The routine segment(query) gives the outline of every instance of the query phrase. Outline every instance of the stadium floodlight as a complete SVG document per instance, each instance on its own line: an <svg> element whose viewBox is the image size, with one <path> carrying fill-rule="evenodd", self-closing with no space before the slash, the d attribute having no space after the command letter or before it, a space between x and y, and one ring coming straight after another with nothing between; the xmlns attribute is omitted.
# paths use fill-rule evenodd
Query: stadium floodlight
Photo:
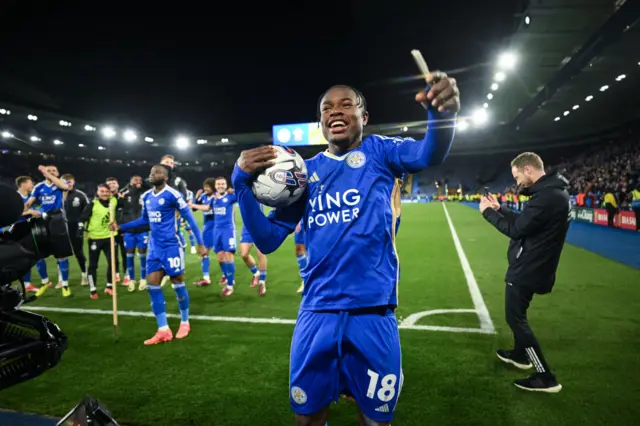
<svg viewBox="0 0 640 426"><path fill-rule="evenodd" d="M494 91L498 90L499 88L499 84L494 82L491 86L491 90Z"/></svg>
<svg viewBox="0 0 640 426"><path fill-rule="evenodd" d="M104 137L108 139L113 138L116 134L116 133L115 129L111 126L107 126L102 129L102 133Z"/></svg>
<svg viewBox="0 0 640 426"><path fill-rule="evenodd" d="M463 132L468 129L469 125L468 121L463 119L462 119L457 122L456 127L458 130Z"/></svg>
<svg viewBox="0 0 640 426"><path fill-rule="evenodd" d="M572 107L573 110L577 110L579 107L579 105L577 104Z"/></svg>
<svg viewBox="0 0 640 426"><path fill-rule="evenodd" d="M58 139L56 139L53 141L54 145L62 145L64 142Z"/></svg>
<svg viewBox="0 0 640 426"><path fill-rule="evenodd" d="M506 78L506 74L502 71L500 71L496 73L495 72L494 79L497 82L503 82Z"/></svg>
<svg viewBox="0 0 640 426"><path fill-rule="evenodd" d="M557 116L554 118L554 121L560 121L561 117Z"/></svg>
<svg viewBox="0 0 640 426"><path fill-rule="evenodd" d="M105 147L103 146L98 146L98 150L105 150Z"/></svg>
<svg viewBox="0 0 640 426"><path fill-rule="evenodd" d="M529 26L531 22L531 17L528 15L526 15L524 19L524 22L526 26Z"/></svg>
<svg viewBox="0 0 640 426"><path fill-rule="evenodd" d="M478 125L482 125L486 123L488 120L488 114L486 109L482 108L478 108L473 112L472 117L474 124Z"/></svg>
<svg viewBox="0 0 640 426"><path fill-rule="evenodd" d="M493 95L494 94L490 93L488 94L487 95L487 99L489 100L493 99Z"/></svg>
<svg viewBox="0 0 640 426"><path fill-rule="evenodd" d="M516 54L512 52L503 52L498 58L497 65L499 69L504 70L512 70L515 68L518 59Z"/></svg>
<svg viewBox="0 0 640 426"><path fill-rule="evenodd" d="M8 131L3 131L1 135L2 135L2 137L6 139L6 138L10 138L13 137L13 134Z"/></svg>
<svg viewBox="0 0 640 426"><path fill-rule="evenodd" d="M80 144L79 142L78 147L82 147L80 148L85 147L85 145L81 143Z"/></svg>
<svg viewBox="0 0 640 426"><path fill-rule="evenodd" d="M228 138L221 138L221 143L227 143L229 142Z"/></svg>
<svg viewBox="0 0 640 426"><path fill-rule="evenodd" d="M568 116L570 113L570 111L564 111L563 115L566 116Z"/></svg>
<svg viewBox="0 0 640 426"><path fill-rule="evenodd" d="M187 137L183 136L180 136L176 138L176 147L180 149L186 149L189 145L189 140Z"/></svg>
<svg viewBox="0 0 640 426"><path fill-rule="evenodd" d="M626 75L624 74L622 74L616 77L616 81L619 81L617 82L621 81L626 78Z"/></svg>
<svg viewBox="0 0 640 426"><path fill-rule="evenodd" d="M153 142L154 140L153 138L149 137L145 137L144 141L145 140L147 142Z"/></svg>
<svg viewBox="0 0 640 426"><path fill-rule="evenodd" d="M87 125L84 126L85 131L96 131L96 128L92 126L87 124Z"/></svg>
<svg viewBox="0 0 640 426"><path fill-rule="evenodd" d="M28 120L35 121L39 120L37 119L39 118L35 115L30 114L27 116Z"/></svg>
<svg viewBox="0 0 640 426"><path fill-rule="evenodd" d="M134 141L137 139L137 135L133 130L127 129L123 134L125 141L130 142Z"/></svg>
<svg viewBox="0 0 640 426"><path fill-rule="evenodd" d="M36 142L41 141L41 139L39 137L35 136L31 136L30 139L31 141Z"/></svg>
<svg viewBox="0 0 640 426"><path fill-rule="evenodd" d="M72 124L69 122L64 120L60 120L59 122L60 126L70 127Z"/></svg>
<svg viewBox="0 0 640 426"><path fill-rule="evenodd" d="M585 99L586 102L588 102L592 100L593 98L593 96L592 95L588 95Z"/></svg>
<svg viewBox="0 0 640 426"><path fill-rule="evenodd" d="M198 146L199 145L207 144L207 140L203 139L198 139L197 142Z"/></svg>
<svg viewBox="0 0 640 426"><path fill-rule="evenodd" d="M484 104L483 102L483 108L488 108L489 106L489 104L485 102Z"/></svg>
<svg viewBox="0 0 640 426"><path fill-rule="evenodd" d="M610 87L607 85L602 86L599 90L599 91L603 92L607 90Z"/></svg>
<svg viewBox="0 0 640 426"><path fill-rule="evenodd" d="M405 125L402 129L403 132L407 132L408 131L408 127L406 126Z"/></svg>
<svg viewBox="0 0 640 426"><path fill-rule="evenodd" d="M7 109L2 108L1 110L0 108L0 114L5 115L10 115L11 113L11 111Z"/></svg>

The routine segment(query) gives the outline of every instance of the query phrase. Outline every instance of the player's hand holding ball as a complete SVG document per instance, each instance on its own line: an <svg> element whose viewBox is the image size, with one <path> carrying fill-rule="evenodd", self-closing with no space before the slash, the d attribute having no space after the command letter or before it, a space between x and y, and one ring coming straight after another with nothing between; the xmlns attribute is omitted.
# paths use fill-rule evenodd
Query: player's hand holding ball
<svg viewBox="0 0 640 426"><path fill-rule="evenodd" d="M256 175L252 187L253 192L257 200L264 205L275 208L288 206L298 200L305 193L307 181L307 170L305 162L299 154L292 149L279 146L266 146L243 151L238 161L238 165L243 171Z"/></svg>
<svg viewBox="0 0 640 426"><path fill-rule="evenodd" d="M426 107L428 105L438 109L439 112L458 113L460 109L460 95L456 80L452 77L448 77L446 73L439 71L430 72L426 77L426 81L429 86L429 92L423 91L416 94L415 100Z"/></svg>

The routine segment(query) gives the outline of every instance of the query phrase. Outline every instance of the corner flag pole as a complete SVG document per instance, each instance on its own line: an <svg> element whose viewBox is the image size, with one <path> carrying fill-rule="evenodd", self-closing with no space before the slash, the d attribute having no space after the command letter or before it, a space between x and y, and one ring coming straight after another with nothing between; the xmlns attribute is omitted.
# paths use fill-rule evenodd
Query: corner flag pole
<svg viewBox="0 0 640 426"><path fill-rule="evenodd" d="M117 289L118 285L115 279L116 277L116 265L115 258L116 260L115 249L115 232L111 230L110 233L110 252L111 274L113 285L113 294L112 298L113 304L113 314L114 336L114 342L118 343L118 318L117 295ZM115 223L115 209L113 205L110 205L110 224Z"/></svg>

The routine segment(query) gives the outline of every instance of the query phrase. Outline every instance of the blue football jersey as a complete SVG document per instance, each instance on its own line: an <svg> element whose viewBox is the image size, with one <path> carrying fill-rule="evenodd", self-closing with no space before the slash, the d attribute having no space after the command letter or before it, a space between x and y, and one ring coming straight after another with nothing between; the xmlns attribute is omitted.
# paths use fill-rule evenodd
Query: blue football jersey
<svg viewBox="0 0 640 426"><path fill-rule="evenodd" d="M209 196L203 192L197 201L197 204L204 205L209 205L211 209L208 211L203 211L203 219L205 223L210 222L214 220L214 210L213 212L214 207L213 203L214 199L214 195Z"/></svg>
<svg viewBox="0 0 640 426"><path fill-rule="evenodd" d="M212 203L214 216L215 217L214 228L219 229L230 229L235 228L235 217L234 204L237 200L235 194L228 194L228 193L220 197L214 199Z"/></svg>
<svg viewBox="0 0 640 426"><path fill-rule="evenodd" d="M35 184L31 197L35 198L35 203L40 206L40 211L45 213L53 210L62 209L63 207L63 201L64 191L56 186L55 184L49 184L45 181Z"/></svg>
<svg viewBox="0 0 640 426"><path fill-rule="evenodd" d="M142 217L148 220L150 228L150 245L152 248L164 249L170 247L181 245L178 235L178 221L176 215L176 209L184 217L191 214L188 205L180 193L176 190L166 185L165 188L156 194L153 189L148 191L143 194L143 204Z"/></svg>

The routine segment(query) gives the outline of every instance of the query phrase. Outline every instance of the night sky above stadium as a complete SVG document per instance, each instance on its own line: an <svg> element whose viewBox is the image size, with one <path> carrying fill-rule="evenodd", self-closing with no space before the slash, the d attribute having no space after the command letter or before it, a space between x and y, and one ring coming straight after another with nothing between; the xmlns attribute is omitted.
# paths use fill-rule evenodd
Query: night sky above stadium
<svg viewBox="0 0 640 426"><path fill-rule="evenodd" d="M152 133L186 131L203 134L240 133L271 130L271 125L314 121L317 97L333 83L351 84L361 89L368 101L373 124L422 119L421 110L413 105L413 94L422 84L411 77L418 73L409 53L412 48L420 48L431 68L445 70L459 79L463 100L475 95L472 88L487 74L482 65L504 47L516 24L517 3L512 0L472 1L467 0L379 2L385 7L373 8L374 2L361 0L346 2L257 3L257 7L246 3L200 2L187 8L186 2L173 2L164 7L141 7L134 3L17 1L3 11L3 36L0 40L1 73L48 94L61 107L57 112L96 121L129 123Z"/></svg>

